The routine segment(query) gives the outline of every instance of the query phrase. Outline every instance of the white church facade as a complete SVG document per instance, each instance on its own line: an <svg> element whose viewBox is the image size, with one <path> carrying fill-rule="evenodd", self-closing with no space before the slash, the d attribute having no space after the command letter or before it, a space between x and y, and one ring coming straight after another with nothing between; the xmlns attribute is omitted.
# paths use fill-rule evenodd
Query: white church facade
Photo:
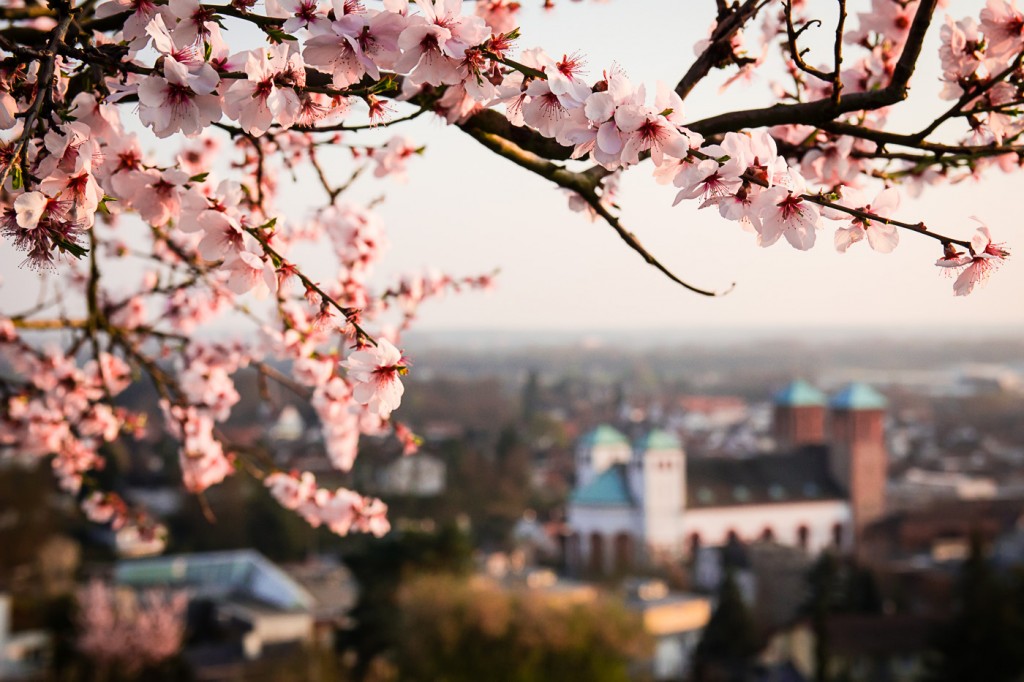
<svg viewBox="0 0 1024 682"><path fill-rule="evenodd" d="M831 546L851 552L863 527L883 514L887 458L883 430L885 398L864 384L851 384L830 399L804 382L795 382L775 395L773 425L777 451L740 458L688 458L675 436L655 429L634 443L609 425L599 426L579 440L576 452L576 485L568 502L566 560L570 570L600 574L624 572L636 564L656 564L685 557L698 547L724 546L733 540L748 542L765 539L817 553Z"/></svg>

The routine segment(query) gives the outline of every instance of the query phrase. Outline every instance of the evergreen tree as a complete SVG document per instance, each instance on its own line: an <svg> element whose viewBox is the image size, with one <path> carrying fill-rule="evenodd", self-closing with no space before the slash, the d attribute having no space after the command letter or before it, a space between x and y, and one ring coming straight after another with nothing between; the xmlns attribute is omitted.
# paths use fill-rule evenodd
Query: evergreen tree
<svg viewBox="0 0 1024 682"><path fill-rule="evenodd" d="M1015 607L1015 596L985 557L981 539L976 535L971 538L970 553L961 570L953 595L953 611L951 620L936 633L933 642L933 656L929 659L924 679L928 682L963 682L982 679L986 682L1011 682L1020 680L1024 672L1024 649L1021 645L1024 629L1020 615Z"/></svg>
<svg viewBox="0 0 1024 682"><path fill-rule="evenodd" d="M814 653L816 682L829 682L828 663L830 656L827 622L830 615L843 613L878 614L882 611L881 595L872 573L858 565L850 559L843 559L830 552L824 552L808 572L809 594L808 599L802 610L804 614L810 617L814 634L815 648Z"/></svg>
<svg viewBox="0 0 1024 682"><path fill-rule="evenodd" d="M540 408L541 394L541 390L539 382L539 372L535 369L531 369L528 374L527 379L524 385L521 398L521 403L522 419L524 424L529 425L537 415Z"/></svg>
<svg viewBox="0 0 1024 682"><path fill-rule="evenodd" d="M705 629L695 655L695 677L698 682L717 680L737 682L747 679L753 666L754 658L759 649L756 630L751 613L741 594L732 570L727 570L719 591L718 603Z"/></svg>

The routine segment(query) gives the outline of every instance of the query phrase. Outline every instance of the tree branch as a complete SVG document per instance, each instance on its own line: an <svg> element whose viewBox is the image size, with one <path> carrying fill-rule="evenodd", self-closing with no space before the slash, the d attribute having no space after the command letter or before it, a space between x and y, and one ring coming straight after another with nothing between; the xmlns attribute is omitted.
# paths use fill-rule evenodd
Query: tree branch
<svg viewBox="0 0 1024 682"><path fill-rule="evenodd" d="M21 162L25 147L32 136L33 130L45 104L50 100L52 91L57 49L63 40L74 18L73 11L69 9L52 31L50 41L44 53L45 57L39 67L36 82L36 91L32 104L26 113L23 130L11 153L9 162L0 172L0 188L4 185L9 174L14 165Z"/></svg>
<svg viewBox="0 0 1024 682"><path fill-rule="evenodd" d="M690 67L676 86L675 91L681 99L685 99L695 86L714 68L734 58L731 46L732 38L750 19L754 18L760 9L767 3L759 0L747 0L737 8L728 8L723 1L718 4L718 18L708 46Z"/></svg>
<svg viewBox="0 0 1024 682"><path fill-rule="evenodd" d="M908 83L915 69L926 34L931 22L938 0L921 0L910 29L902 54L896 65L889 85L879 90L851 94L834 103L831 98L799 103L730 112L691 123L686 127L705 136L737 131L746 128L801 124L820 126L845 113L883 108L905 100L909 90Z"/></svg>

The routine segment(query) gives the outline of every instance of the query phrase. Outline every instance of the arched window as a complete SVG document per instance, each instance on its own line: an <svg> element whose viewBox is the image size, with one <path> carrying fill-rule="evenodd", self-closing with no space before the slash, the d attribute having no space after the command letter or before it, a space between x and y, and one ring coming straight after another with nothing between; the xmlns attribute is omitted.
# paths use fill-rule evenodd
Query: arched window
<svg viewBox="0 0 1024 682"><path fill-rule="evenodd" d="M775 534L773 530L769 525L762 530L761 539L767 542L771 542L775 540Z"/></svg>
<svg viewBox="0 0 1024 682"><path fill-rule="evenodd" d="M630 570L633 562L633 538L628 532L621 532L616 534L613 541L614 549L614 565L616 574L624 574Z"/></svg>
<svg viewBox="0 0 1024 682"><path fill-rule="evenodd" d="M797 530L797 538L799 547L805 550L808 549L810 532L807 525L800 525Z"/></svg>
<svg viewBox="0 0 1024 682"><path fill-rule="evenodd" d="M844 528L842 523L837 522L833 525L832 530L833 542L836 548L842 548L844 539Z"/></svg>
<svg viewBox="0 0 1024 682"><path fill-rule="evenodd" d="M590 537L589 558L590 570L592 574L600 576L605 574L605 548L604 537L599 532L593 532Z"/></svg>

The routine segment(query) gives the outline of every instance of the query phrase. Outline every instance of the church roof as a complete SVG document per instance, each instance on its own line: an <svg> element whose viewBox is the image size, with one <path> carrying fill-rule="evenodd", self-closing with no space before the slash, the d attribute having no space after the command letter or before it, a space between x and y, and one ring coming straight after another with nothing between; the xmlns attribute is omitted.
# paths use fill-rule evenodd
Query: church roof
<svg viewBox="0 0 1024 682"><path fill-rule="evenodd" d="M676 436L664 430L656 429L650 432L639 441L637 445L639 450L643 452L651 450L675 450L680 448L681 444Z"/></svg>
<svg viewBox="0 0 1024 682"><path fill-rule="evenodd" d="M867 384L859 383L851 383L832 397L829 403L831 408L845 410L878 410L887 408L887 401L885 397Z"/></svg>
<svg viewBox="0 0 1024 682"><path fill-rule="evenodd" d="M580 439L580 443L584 446L590 448L597 446L608 445L629 445L629 441L627 437L610 425L602 424L587 433Z"/></svg>
<svg viewBox="0 0 1024 682"><path fill-rule="evenodd" d="M633 506L634 502L626 480L625 464L616 464L605 470L589 483L573 492L570 498L570 502L577 505L627 507Z"/></svg>
<svg viewBox="0 0 1024 682"><path fill-rule="evenodd" d="M821 406L826 405L826 398L823 393L803 380L796 380L774 394L774 404L781 406L794 407Z"/></svg>
<svg viewBox="0 0 1024 682"><path fill-rule="evenodd" d="M788 454L769 454L740 459L712 458L690 458L687 463L687 508L696 508L803 502L845 499L844 491L832 477L828 468L828 449L823 446L809 446Z"/></svg>

